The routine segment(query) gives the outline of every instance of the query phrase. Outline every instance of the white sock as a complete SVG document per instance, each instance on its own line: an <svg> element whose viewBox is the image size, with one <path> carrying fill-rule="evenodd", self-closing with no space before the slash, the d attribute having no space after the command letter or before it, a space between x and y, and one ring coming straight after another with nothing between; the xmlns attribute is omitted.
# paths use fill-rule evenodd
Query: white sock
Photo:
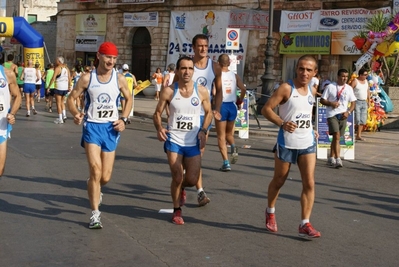
<svg viewBox="0 0 399 267"><path fill-rule="evenodd" d="M198 194L203 191L204 191L203 188L199 188L197 191L197 195Z"/></svg>
<svg viewBox="0 0 399 267"><path fill-rule="evenodd" d="M66 116L66 110L62 110L62 114L65 118Z"/></svg>
<svg viewBox="0 0 399 267"><path fill-rule="evenodd" d="M92 214L99 214L102 213L98 210L92 210Z"/></svg>
<svg viewBox="0 0 399 267"><path fill-rule="evenodd" d="M34 108L36 107L32 106L32 110L36 109Z"/></svg>
<svg viewBox="0 0 399 267"><path fill-rule="evenodd" d="M272 208L267 207L266 211L268 212L266 213L273 214L275 213L275 208L274 207Z"/></svg>
<svg viewBox="0 0 399 267"><path fill-rule="evenodd" d="M303 219L301 222L301 227L302 227L307 223L309 223L309 219Z"/></svg>
<svg viewBox="0 0 399 267"><path fill-rule="evenodd" d="M62 114L57 114L59 115L59 119L62 120L63 119Z"/></svg>

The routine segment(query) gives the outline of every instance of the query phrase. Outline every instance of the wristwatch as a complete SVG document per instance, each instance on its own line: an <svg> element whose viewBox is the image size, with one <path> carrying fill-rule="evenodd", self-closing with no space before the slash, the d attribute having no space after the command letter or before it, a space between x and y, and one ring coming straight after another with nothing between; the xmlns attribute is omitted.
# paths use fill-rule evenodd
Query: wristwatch
<svg viewBox="0 0 399 267"><path fill-rule="evenodd" d="M120 120L122 120L126 126L128 119L125 117L120 117Z"/></svg>
<svg viewBox="0 0 399 267"><path fill-rule="evenodd" d="M200 131L204 133L206 136L208 134L208 130L206 128L202 128Z"/></svg>

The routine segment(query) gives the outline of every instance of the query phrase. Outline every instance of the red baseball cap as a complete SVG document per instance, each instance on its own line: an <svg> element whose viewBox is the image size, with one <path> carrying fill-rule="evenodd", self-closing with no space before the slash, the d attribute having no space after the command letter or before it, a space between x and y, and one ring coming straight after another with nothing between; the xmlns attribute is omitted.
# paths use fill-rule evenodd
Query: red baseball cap
<svg viewBox="0 0 399 267"><path fill-rule="evenodd" d="M105 42L101 44L98 50L99 53L105 55L118 56L118 50L114 43L110 42Z"/></svg>

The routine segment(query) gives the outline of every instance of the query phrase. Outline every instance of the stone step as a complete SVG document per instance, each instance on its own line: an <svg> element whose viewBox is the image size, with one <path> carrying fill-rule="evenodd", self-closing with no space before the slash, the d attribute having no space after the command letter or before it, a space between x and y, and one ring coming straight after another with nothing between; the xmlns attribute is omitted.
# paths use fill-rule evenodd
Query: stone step
<svg viewBox="0 0 399 267"><path fill-rule="evenodd" d="M399 129L399 114L395 113L389 113L387 114L388 118L385 121L383 127L382 125L381 129Z"/></svg>

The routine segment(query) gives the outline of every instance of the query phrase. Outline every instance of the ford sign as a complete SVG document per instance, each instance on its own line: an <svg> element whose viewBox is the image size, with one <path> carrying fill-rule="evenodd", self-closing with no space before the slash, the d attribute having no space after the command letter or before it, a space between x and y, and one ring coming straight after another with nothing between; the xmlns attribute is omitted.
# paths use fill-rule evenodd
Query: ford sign
<svg viewBox="0 0 399 267"><path fill-rule="evenodd" d="M332 18L324 18L320 20L320 24L327 27L332 27L338 24L340 22L336 19Z"/></svg>

